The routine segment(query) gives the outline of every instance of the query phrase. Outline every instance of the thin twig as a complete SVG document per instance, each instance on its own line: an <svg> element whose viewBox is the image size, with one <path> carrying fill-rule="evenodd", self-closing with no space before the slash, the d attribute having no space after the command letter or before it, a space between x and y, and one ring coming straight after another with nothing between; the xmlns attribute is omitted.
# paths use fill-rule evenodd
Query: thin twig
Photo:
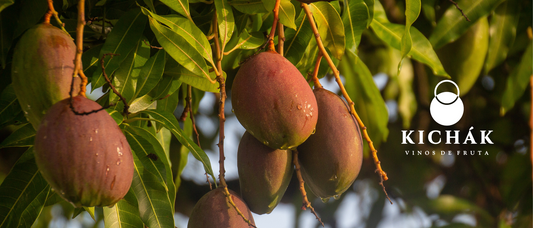
<svg viewBox="0 0 533 228"><path fill-rule="evenodd" d="M461 8L459 7L457 3L452 0L448 0L453 4L454 4L456 8L460 11L462 15L466 20L466 21L470 22L470 20L465 14Z"/></svg>
<svg viewBox="0 0 533 228"><path fill-rule="evenodd" d="M159 49L159 50L163 49L163 47L153 46L149 44L147 40L143 40L144 43L148 46L153 49Z"/></svg>
<svg viewBox="0 0 533 228"><path fill-rule="evenodd" d="M101 67L103 75L106 81L112 90L122 101L124 105L123 114L125 115L129 114L129 106L126 100L116 89L113 85L106 73L105 71L104 62L104 61L107 56L111 56L111 59L114 55L115 56L119 54L107 53L105 54L104 54L100 60Z"/></svg>
<svg viewBox="0 0 533 228"><path fill-rule="evenodd" d="M322 57L323 57L321 53L319 51L317 58L315 65L315 66L312 77L314 83L316 88L322 88L322 86L320 82L319 83L318 74L319 68L321 61Z"/></svg>
<svg viewBox="0 0 533 228"><path fill-rule="evenodd" d="M245 216L238 208L231 197L231 194L228 189L227 186L220 186L223 187L224 193L226 197L226 202L230 204L236 211L244 220L248 225L253 227L256 228L257 228L250 220L245 217Z"/></svg>
<svg viewBox="0 0 533 228"><path fill-rule="evenodd" d="M58 13L55 9L53 5L53 0L47 0L49 9L45 15L44 19L44 23L49 24L50 24L50 19L52 15L53 15L59 25L61 29L62 30L70 36L70 35L66 30L63 23L60 19Z"/></svg>
<svg viewBox="0 0 533 228"><path fill-rule="evenodd" d="M320 223L324 228L324 224L312 206L307 197L307 194L305 190L305 183L302 176L301 171L301 170L298 159L298 152L297 150L293 150L293 163L295 167L295 171L299 182L299 187L303 200L301 209L306 211L306 208L310 208L311 212L315 215L316 218Z"/></svg>
<svg viewBox="0 0 533 228"><path fill-rule="evenodd" d="M85 0L80 0L78 3L78 19L76 31L76 55L74 61L75 65L74 68L73 77L79 76L81 80L80 86L80 90L78 94L80 96L86 97L86 88L88 81L86 76L81 68L82 64L83 42L83 34L85 23Z"/></svg>
<svg viewBox="0 0 533 228"><path fill-rule="evenodd" d="M210 190L214 189L212 188L212 184L211 184L209 176L207 172L205 173L206 177L206 181L209 185Z"/></svg>
<svg viewBox="0 0 533 228"><path fill-rule="evenodd" d="M281 55L284 56L284 40L285 42L284 28L283 24L280 22L278 22L278 48L277 52Z"/></svg>
<svg viewBox="0 0 533 228"><path fill-rule="evenodd" d="M381 163L378 158L377 151L374 146L372 141L370 138L366 127L358 115L354 107L354 102L350 98L348 94L341 81L339 72L336 67L332 60L328 54L321 40L317 27L315 23L310 9L308 5L304 3L301 3L301 6L305 11L312 29L320 51L325 59L332 70L335 77L337 83L343 95L348 103L350 107L350 111L355 118L356 118L359 125L363 132L364 137L367 142L372 153L373 159L376 166L378 172L382 181L388 180L388 177L381 167ZM389 198L389 200L392 205L392 202Z"/></svg>
<svg viewBox="0 0 533 228"><path fill-rule="evenodd" d="M225 120L224 109L226 96L225 87L225 83L224 79L222 75L221 54L222 50L220 46L220 42L217 35L214 36L215 50L215 58L217 62L217 67L219 70L216 75L216 79L219 84L220 93L219 104L219 141L218 145L219 149L219 162L220 166L219 173L219 179L221 186L226 187L225 177L225 173L224 162L225 158L224 151L224 126ZM217 19L215 14L214 18L215 22L213 28L214 33L218 34L217 22L216 21Z"/></svg>
<svg viewBox="0 0 533 228"><path fill-rule="evenodd" d="M267 40L268 50L271 51L275 51L275 49L274 42L273 42L276 30L276 27L278 23L279 19L279 8L281 0L276 0L275 5L273 11L274 15L274 19L272 27L270 33L267 38L268 38Z"/></svg>

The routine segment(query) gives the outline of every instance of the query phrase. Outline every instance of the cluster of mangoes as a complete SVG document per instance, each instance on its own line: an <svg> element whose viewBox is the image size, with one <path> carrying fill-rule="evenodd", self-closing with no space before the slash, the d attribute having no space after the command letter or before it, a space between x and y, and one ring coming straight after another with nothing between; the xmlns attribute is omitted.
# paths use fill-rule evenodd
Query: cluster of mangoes
<svg viewBox="0 0 533 228"><path fill-rule="evenodd" d="M236 117L246 130L240 142L238 150L238 169L242 200L238 198L240 209L247 218L253 222L249 211L259 214L270 213L277 205L285 193L293 172L293 151L298 150L297 160L301 166L302 176L310 190L318 197L325 199L332 197L336 198L350 187L359 173L362 163L363 147L359 127L345 102L337 95L320 87L312 89L297 68L276 52L266 51L252 57L241 66L233 82L231 97L232 104ZM189 227L249 227L247 223L238 215L224 199L225 195L220 194L221 190L215 189L205 195L196 205L191 216ZM202 218L218 218L208 220L201 224L196 221ZM223 206L216 206L219 202Z"/></svg>
<svg viewBox="0 0 533 228"><path fill-rule="evenodd" d="M56 192L62 197L77 207L106 206L111 206L123 198L130 188L133 176L133 159L130 147L124 135L114 120L105 111L90 113L103 108L99 104L82 96L77 96L81 83L79 77L73 77L74 63L76 52L76 47L71 37L60 29L53 26L48 23L43 23L27 30L18 42L13 54L12 75L12 84L26 117L37 131L35 138L34 151L36 162L42 175ZM71 81L73 90L71 100Z"/></svg>

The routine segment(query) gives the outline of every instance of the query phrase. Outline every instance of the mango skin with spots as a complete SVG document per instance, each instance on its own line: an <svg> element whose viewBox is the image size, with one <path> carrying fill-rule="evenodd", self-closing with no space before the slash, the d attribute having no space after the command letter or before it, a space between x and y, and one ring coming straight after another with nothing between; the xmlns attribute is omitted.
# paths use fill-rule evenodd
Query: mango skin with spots
<svg viewBox="0 0 533 228"><path fill-rule="evenodd" d="M123 133L116 123L105 110L87 115L75 115L70 108L69 97L53 105L43 119L35 137L34 148L36 163L43 177L60 196L77 207L112 206L126 195L131 185L134 169L133 158L130 147ZM78 112L87 112L102 108L99 104L84 97L78 96L73 98L73 107Z"/></svg>
<svg viewBox="0 0 533 228"><path fill-rule="evenodd" d="M284 194L290 181L293 172L292 157L292 152L288 150L273 149L263 144L246 131L240 141L237 156L237 162L239 177L240 188L242 197L249 207L252 212L259 214L270 213L277 206Z"/></svg>
<svg viewBox="0 0 533 228"><path fill-rule="evenodd" d="M363 155L363 144L359 127L356 120L350 113L347 104L336 94L322 88L319 88L314 90L320 112L316 129L316 133L310 136L307 141L298 147L298 157L303 177L313 194L322 198L327 198L337 196L343 193L352 185L359 173L362 165Z"/></svg>
<svg viewBox="0 0 533 228"><path fill-rule="evenodd" d="M315 128L318 115L317 104L311 88L296 67L284 57L274 52L262 52L246 61L237 72L232 86L231 99L234 112L239 121L247 131L264 144L272 148L285 150L294 148L302 143L311 135Z"/></svg>
<svg viewBox="0 0 533 228"><path fill-rule="evenodd" d="M204 195L195 205L191 213L187 228L247 228L251 227L248 224L226 200L226 196L222 187L218 187ZM250 211L243 200L232 190L228 190L231 194L232 199L239 210L253 225L255 225L252 213Z"/></svg>
<svg viewBox="0 0 533 228"><path fill-rule="evenodd" d="M76 47L72 38L60 29L49 24L42 23L35 26L27 30L22 36L18 42L14 50L11 70L12 84L18 100L27 118L34 128L37 130L41 120L51 106L56 103L68 97L73 79L74 60L76 52ZM81 81L79 77L75 77L73 96L78 94Z"/></svg>

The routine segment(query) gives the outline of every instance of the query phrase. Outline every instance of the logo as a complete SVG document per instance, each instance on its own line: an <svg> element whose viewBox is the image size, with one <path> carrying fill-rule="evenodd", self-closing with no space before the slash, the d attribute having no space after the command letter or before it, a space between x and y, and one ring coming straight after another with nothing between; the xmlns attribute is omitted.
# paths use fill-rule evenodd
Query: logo
<svg viewBox="0 0 533 228"><path fill-rule="evenodd" d="M442 80L435 86L434 93L434 97L430 104L430 113L434 121L443 126L450 126L455 124L462 118L464 111L464 106L462 101L460 97L460 91L458 85L454 82L450 80ZM437 93L438 86L445 82L451 83L457 88L457 94L450 92L442 92L438 94Z"/></svg>

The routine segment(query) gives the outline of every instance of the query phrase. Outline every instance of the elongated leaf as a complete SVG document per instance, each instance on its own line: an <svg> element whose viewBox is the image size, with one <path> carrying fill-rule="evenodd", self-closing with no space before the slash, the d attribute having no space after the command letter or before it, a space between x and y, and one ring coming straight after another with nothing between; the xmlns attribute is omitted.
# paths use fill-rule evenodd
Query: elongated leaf
<svg viewBox="0 0 533 228"><path fill-rule="evenodd" d="M372 76L366 65L356 56L350 52L347 52L339 65L339 70L346 80L345 85L348 93L354 102L356 111L367 128L369 135L376 147L387 138L388 134L387 121L388 123L388 112L381 94L373 80ZM364 147L366 152L369 152L366 142Z"/></svg>
<svg viewBox="0 0 533 228"><path fill-rule="evenodd" d="M263 34L259 32L255 32L250 34L247 30L248 29L243 29L241 33L237 39L231 39L237 41L230 41L230 46L234 46L230 50L226 51L228 53L233 51L236 49L254 49L258 48L265 43L265 38ZM228 47L225 49L229 49Z"/></svg>
<svg viewBox="0 0 533 228"><path fill-rule="evenodd" d="M39 0L26 0L22 3L24 3L24 8L23 6L18 14L17 13L18 18L16 19L17 23L13 35L13 39L15 39L25 32L28 29L38 24L40 20L44 15L47 12L48 8L47 2ZM15 18L11 18L10 17L11 21Z"/></svg>
<svg viewBox="0 0 533 228"><path fill-rule="evenodd" d="M50 188L48 184L41 175L35 162L33 148L29 148L19 159L6 178L0 186L0 227L31 227L31 226L40 213L46 201Z"/></svg>
<svg viewBox="0 0 533 228"><path fill-rule="evenodd" d="M151 173L147 171L135 153L132 153L134 160L134 175L131 187L135 193L137 199L140 216L144 224L151 228L165 228L174 226L172 203L169 198L166 190L161 182Z"/></svg>
<svg viewBox="0 0 533 228"><path fill-rule="evenodd" d="M163 99L167 96L174 93L181 85L182 82L180 81L178 76L164 74L162 79L161 80L151 92L150 90L149 96L150 96L155 100Z"/></svg>
<svg viewBox="0 0 533 228"><path fill-rule="evenodd" d="M490 22L490 31L489 29L490 36L488 52L487 58L485 62L485 75L496 66L502 63L505 59L509 50L515 39L519 17L520 7L519 1L504 1L495 11Z"/></svg>
<svg viewBox="0 0 533 228"><path fill-rule="evenodd" d="M22 112L22 110L18 101L15 93L13 88L10 83L5 89L4 89L0 95L0 126L14 119L18 114Z"/></svg>
<svg viewBox="0 0 533 228"><path fill-rule="evenodd" d="M135 138L141 142L148 148L152 145L152 153L158 157L154 157L149 154L143 155L151 161L143 161L143 158L137 154L139 158L144 164L149 162L154 163L156 167L160 173L164 174L163 179L165 182L168 189L168 194L173 207L176 194L176 189L174 185L170 159L168 153L166 153L164 148L157 136L145 128L142 128L133 126L129 126L127 129L131 134ZM169 136L171 136L169 132ZM147 167L145 164L145 168Z"/></svg>
<svg viewBox="0 0 533 228"><path fill-rule="evenodd" d="M296 30L288 29L285 33L286 38L285 45L285 56L289 61L295 65L301 60L306 50L310 43L310 39L314 39L314 35L312 31L311 27L307 21L306 22L307 18L306 13L302 11L296 21L297 26Z"/></svg>
<svg viewBox="0 0 533 228"><path fill-rule="evenodd" d="M141 70L137 84L136 91L134 98L141 97L145 95L153 89L161 79L164 71L166 60L166 52L163 50L159 50L155 55L151 57L141 69Z"/></svg>
<svg viewBox="0 0 533 228"><path fill-rule="evenodd" d="M188 18L192 21L189 10L189 1L187 0L161 0L162 4L163 3L173 10L182 15Z"/></svg>
<svg viewBox="0 0 533 228"><path fill-rule="evenodd" d="M426 19L431 22L432 27L433 26L436 26L436 19L435 4L435 0L425 0L423 1L422 2L422 10Z"/></svg>
<svg viewBox="0 0 533 228"><path fill-rule="evenodd" d="M144 8L142 8L143 13L153 18L158 21L158 22L167 26L175 33L180 36L192 46L209 62L214 66L212 51L211 47L207 38L204 34L195 24L188 20L178 15L167 15L161 16L153 13L149 11Z"/></svg>
<svg viewBox="0 0 533 228"><path fill-rule="evenodd" d="M173 113L176 108L177 108L179 101L180 94L179 90L175 91L175 92L164 99L160 100L157 101L156 109L161 111Z"/></svg>
<svg viewBox="0 0 533 228"><path fill-rule="evenodd" d="M405 30L401 40L401 59L398 65L398 75L401 70L402 60L411 52L412 44L411 34L410 30L411 26L416 20L418 17L420 13L421 8L421 4L420 0L406 0L406 10L405 8L406 21Z"/></svg>
<svg viewBox="0 0 533 228"><path fill-rule="evenodd" d="M156 101L150 95L146 94L145 96L139 97L132 102L130 103L129 112L131 113L135 113L146 109L151 107Z"/></svg>
<svg viewBox="0 0 533 228"><path fill-rule="evenodd" d="M99 54L103 45L97 45L84 52L82 56L82 60L83 70L85 75L93 75L94 72L99 68L101 68Z"/></svg>
<svg viewBox="0 0 533 228"><path fill-rule="evenodd" d="M139 215L139 210L136 201L134 193L132 189L126 194L126 196L112 207L111 208L107 207L103 207L104 218L104 222L105 228L134 228L143 227L143 223ZM129 203L131 202L135 202L135 204Z"/></svg>
<svg viewBox="0 0 533 228"><path fill-rule="evenodd" d="M12 12L8 12L10 13L4 13L0 14L0 57L2 69L5 69L6 65L6 60L8 57L8 53L11 47L11 46L13 39L13 33L15 29L15 23L11 20L10 19L11 14L15 14ZM5 2L3 5L0 5L0 11L4 9L6 4ZM12 0L11 3L12 5Z"/></svg>
<svg viewBox="0 0 533 228"><path fill-rule="evenodd" d="M227 0L214 0L216 10L218 29L221 45L221 49L224 50L225 45L228 43L233 33L234 27L235 27L235 23L232 9Z"/></svg>
<svg viewBox="0 0 533 228"><path fill-rule="evenodd" d="M520 63L511 73L507 79L506 89L505 90L502 99L502 106L499 113L503 116L506 112L512 108L517 100L522 96L527 86L530 79L533 75L531 63L532 63L532 44L530 43L527 48L521 59Z"/></svg>
<svg viewBox="0 0 533 228"><path fill-rule="evenodd" d="M444 69L431 44L425 37L424 35L415 28L412 28L411 32L412 38L413 43L411 52L412 58L429 66L433 69L433 73L436 75L446 76L449 77L449 76ZM395 24L391 23L381 23L376 20L374 20L371 25L372 28L378 37L388 44L396 49L401 50L401 38L405 29L404 30L404 25Z"/></svg>
<svg viewBox="0 0 533 228"><path fill-rule="evenodd" d="M106 40L100 52L100 57L107 53L118 54L112 58L107 57L104 65L107 75L109 76L116 70L117 70L122 62L127 57L131 50L135 48L142 36L143 29L146 23L146 18L137 8L128 12L119 19L112 30L108 35ZM93 90L105 84L105 80L100 67L97 67L92 79L92 88Z"/></svg>
<svg viewBox="0 0 533 228"><path fill-rule="evenodd" d="M212 83L204 77L200 77L197 75L189 71L180 65L173 65L166 67L164 74L167 76L177 77L179 81L183 82L203 91L212 92L219 92L219 83ZM216 77L215 72L211 72L209 77ZM173 91L169 91L168 95L174 92ZM226 77L224 73L224 78Z"/></svg>
<svg viewBox="0 0 533 228"><path fill-rule="evenodd" d="M347 50L355 54L361 38L362 33L370 22L369 21L368 8L366 4L363 0L344 0L345 10L342 15L342 20L344 25L346 45L346 50Z"/></svg>
<svg viewBox="0 0 533 228"><path fill-rule="evenodd" d="M459 6L471 21L470 23L464 18L459 10L453 5L448 8L441 19L438 22L434 30L429 39L434 48L438 49L444 45L457 39L472 25L480 18L486 16L499 4L504 0L465 0L457 2Z"/></svg>
<svg viewBox="0 0 533 228"><path fill-rule="evenodd" d="M367 23L367 27L369 27L374 17L375 9L375 0L364 0L365 4L366 3L368 10L368 17L369 19ZM379 0L378 2L377 0L377 4L380 4Z"/></svg>
<svg viewBox="0 0 533 228"><path fill-rule="evenodd" d="M233 1L229 1L229 4L239 11L243 13L248 14L267 13L268 12L264 6L263 2L260 0L231 0Z"/></svg>
<svg viewBox="0 0 533 228"><path fill-rule="evenodd" d="M284 25L290 28L295 29L296 29L295 20L295 10L294 5L289 1L291 0L281 0L280 3L279 11L278 15L279 17L279 21Z"/></svg>
<svg viewBox="0 0 533 228"><path fill-rule="evenodd" d="M331 4L327 2L318 2L310 4L311 10L316 21L319 33L323 42L325 46L332 54L335 58L340 59L342 58L345 48L345 41L344 26L341 18L339 14Z"/></svg>
<svg viewBox="0 0 533 228"><path fill-rule="evenodd" d="M142 67L146 62L149 57L150 48L143 42L139 40L138 45L131 51L126 59L121 64L119 69L117 70L113 79L113 83L117 92L125 98L127 102L131 102L131 101L135 95L135 91L138 78ZM114 93L110 93L109 99L109 103L112 104L119 102L119 97ZM122 111L123 103L119 103L111 108Z"/></svg>
<svg viewBox="0 0 533 228"><path fill-rule="evenodd" d="M12 133L5 139L0 144L0 148L13 147L28 147L33 145L36 132L32 125L30 124L25 124Z"/></svg>
<svg viewBox="0 0 533 228"><path fill-rule="evenodd" d="M162 124L173 133L174 136L179 140L181 144L188 148L196 159L200 161L203 165L206 172L215 180L216 179L212 170L209 158L204 151L197 146L190 138L185 135L180 127L178 122L176 118L174 117L172 113L162 111L158 110L147 110L140 112L143 113L148 114L153 117L155 121Z"/></svg>
<svg viewBox="0 0 533 228"><path fill-rule="evenodd" d="M198 51L187 42L186 43L185 39L178 35L169 28L162 25L154 19L150 18L150 26L156 37L158 41L163 47L168 54L177 62L188 70L199 76L203 77L208 78L210 77L208 72L207 65L204 59Z"/></svg>

